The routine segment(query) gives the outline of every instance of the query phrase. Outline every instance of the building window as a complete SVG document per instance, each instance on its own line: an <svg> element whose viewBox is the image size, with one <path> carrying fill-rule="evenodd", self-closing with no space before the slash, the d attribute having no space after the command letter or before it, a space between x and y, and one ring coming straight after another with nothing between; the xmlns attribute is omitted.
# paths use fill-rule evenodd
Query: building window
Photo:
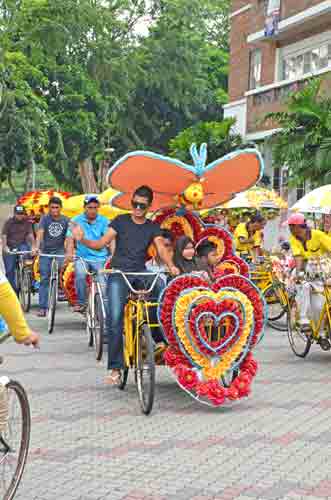
<svg viewBox="0 0 331 500"><path fill-rule="evenodd" d="M315 73L321 70L331 67L331 41L329 42L325 42L315 47L298 52L295 54L284 56L282 62L282 69L281 80L290 80L299 78L306 74Z"/></svg>
<svg viewBox="0 0 331 500"><path fill-rule="evenodd" d="M249 88L250 90L255 89L261 86L262 58L262 53L261 49L255 49L250 52L250 63L249 84Z"/></svg>

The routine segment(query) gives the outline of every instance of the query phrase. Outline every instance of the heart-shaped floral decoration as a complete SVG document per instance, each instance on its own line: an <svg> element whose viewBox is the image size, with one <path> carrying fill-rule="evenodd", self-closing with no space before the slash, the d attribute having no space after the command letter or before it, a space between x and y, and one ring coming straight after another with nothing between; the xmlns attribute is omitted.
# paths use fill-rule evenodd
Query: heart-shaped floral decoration
<svg viewBox="0 0 331 500"><path fill-rule="evenodd" d="M249 394L251 382L257 371L257 364L250 351L262 336L265 320L265 310L264 303L258 290L247 278L237 275L231 275L220 278L212 287L203 279L190 275L183 275L173 280L163 293L160 302L159 317L169 344L165 357L166 365L171 368L180 386L200 401L217 406L228 400L236 400Z"/></svg>

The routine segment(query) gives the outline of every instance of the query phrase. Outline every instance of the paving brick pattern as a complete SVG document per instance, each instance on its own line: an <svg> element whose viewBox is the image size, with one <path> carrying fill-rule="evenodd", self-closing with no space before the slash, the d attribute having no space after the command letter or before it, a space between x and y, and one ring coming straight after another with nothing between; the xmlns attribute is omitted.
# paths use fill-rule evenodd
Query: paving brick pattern
<svg viewBox="0 0 331 500"><path fill-rule="evenodd" d="M35 318L35 310L29 314L32 326L42 332L42 346L40 352L10 344L0 348L6 359L2 370L24 383L29 393L33 416L32 441L28 464L16 500L270 500L331 499L331 353L324 353L317 347L313 347L306 361L295 358L289 348L285 334L269 330L256 352L261 367L253 389L253 396L229 408L215 410L198 404L178 388L165 368L158 368L156 401L152 415L148 417L141 415L132 376L125 392L105 387L102 382L105 371L104 362L97 364L92 351L88 349L82 322L79 317L69 313L66 305L61 303L54 334L48 336L44 320Z"/></svg>

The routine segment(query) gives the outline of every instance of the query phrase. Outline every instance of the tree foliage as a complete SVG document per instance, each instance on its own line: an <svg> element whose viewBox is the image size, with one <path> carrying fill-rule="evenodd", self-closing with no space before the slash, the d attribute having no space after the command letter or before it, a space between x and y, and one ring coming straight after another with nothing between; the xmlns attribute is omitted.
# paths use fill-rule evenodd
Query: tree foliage
<svg viewBox="0 0 331 500"><path fill-rule="evenodd" d="M330 81L319 79L309 80L307 85L300 91L291 96L288 103L288 108L286 112L274 113L269 114L266 118L274 120L283 130L271 139L274 162L279 165L287 165L289 169L289 179L294 184L302 184L308 180L313 184L321 184L321 182L330 182L331 166L331 110Z"/></svg>
<svg viewBox="0 0 331 500"><path fill-rule="evenodd" d="M54 175L59 185L74 190L97 188L96 176L99 164L105 159L107 149L114 147L117 157L129 150L147 148L166 153L169 141L181 130L201 120L215 120L220 116L221 106L226 100L228 54L227 45L229 0L222 2L215 0L116 0L4 0L0 0L0 83L2 87L0 138L0 180L9 179L12 171L27 171L27 182L32 161L46 166ZM148 19L149 25L147 33L142 34L142 21Z"/></svg>
<svg viewBox="0 0 331 500"><path fill-rule="evenodd" d="M200 122L193 126L182 131L175 138L170 141L170 151L173 156L180 159L185 162L190 162L190 154L189 150L192 143L201 144L206 143L208 147L208 162L211 162L219 158L236 149L242 145L242 140L240 135L234 134L230 131L234 124L235 120L231 118L227 118L220 122Z"/></svg>

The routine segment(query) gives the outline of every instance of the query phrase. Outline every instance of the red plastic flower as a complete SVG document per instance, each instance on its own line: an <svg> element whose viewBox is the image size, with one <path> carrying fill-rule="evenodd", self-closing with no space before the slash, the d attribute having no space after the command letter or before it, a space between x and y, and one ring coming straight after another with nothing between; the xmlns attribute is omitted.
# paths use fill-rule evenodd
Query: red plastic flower
<svg viewBox="0 0 331 500"><path fill-rule="evenodd" d="M223 386L216 380L213 380L208 383L208 390L207 397L215 406L219 406L224 403L226 394L226 392Z"/></svg>
<svg viewBox="0 0 331 500"><path fill-rule="evenodd" d="M193 390L196 386L198 382L198 377L195 371L191 369L185 368L183 366L176 370L179 384L183 386L185 389L189 390Z"/></svg>
<svg viewBox="0 0 331 500"><path fill-rule="evenodd" d="M228 399L232 401L239 399L239 391L235 385L231 384L231 385L227 390L226 394Z"/></svg>
<svg viewBox="0 0 331 500"><path fill-rule="evenodd" d="M184 355L176 348L172 346L168 348L164 354L164 360L167 366L174 368L182 366L188 366L188 361Z"/></svg>
<svg viewBox="0 0 331 500"><path fill-rule="evenodd" d="M198 396L202 397L206 397L209 391L209 386L207 382L201 382L197 384L196 388L196 392Z"/></svg>
<svg viewBox="0 0 331 500"><path fill-rule="evenodd" d="M233 385L238 391L239 395L239 397L245 397L249 395L251 391L251 386L250 388L251 382L251 378L248 374L244 373L242 373L234 380Z"/></svg>

